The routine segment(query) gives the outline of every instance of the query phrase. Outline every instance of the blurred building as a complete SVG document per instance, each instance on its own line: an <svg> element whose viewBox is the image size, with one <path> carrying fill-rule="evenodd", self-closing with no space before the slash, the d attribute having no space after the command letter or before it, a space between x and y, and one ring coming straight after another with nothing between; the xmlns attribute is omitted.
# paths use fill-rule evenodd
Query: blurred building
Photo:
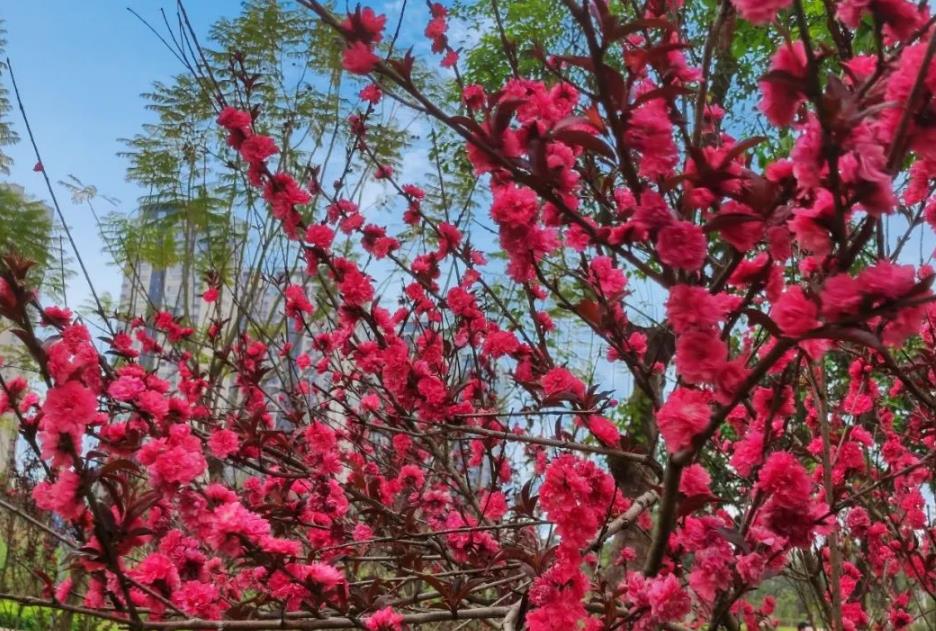
<svg viewBox="0 0 936 631"><path fill-rule="evenodd" d="M195 323L201 322L202 301L198 299L201 283L195 265L185 265L181 263L160 267L142 257L125 263L119 306L119 312L133 316L145 316L157 311L167 310L177 317L183 317ZM149 204L140 209L142 221L156 227L168 224L168 219L176 209L170 204ZM197 242L193 242L189 252L181 252L174 258L195 260L198 255ZM184 313L187 305L189 313Z"/></svg>
<svg viewBox="0 0 936 631"><path fill-rule="evenodd" d="M188 243L188 251L176 252L170 259L181 262L162 267L145 260L128 263L124 269L118 310L124 317L148 316L161 311L169 312L182 322L199 330L205 330L212 322L224 322L221 337L225 338L231 331L256 333L261 328L279 338L285 331L291 345L290 356L296 358L305 345L306 338L285 321L283 291L287 281L282 273L276 277L250 269L237 270L222 282L216 302L206 303L201 296L209 287L203 276L201 241L196 236L186 241L180 237L179 242ZM157 362L156 357L144 355L140 359L142 365L172 383L178 371L172 362ZM168 218L174 210L173 206L152 204L141 209L144 221L159 222ZM228 401L237 401L234 380L231 375L224 381ZM264 389L271 393L279 392L280 384L272 370ZM230 260L251 260L250 256L238 256L237 245L231 244ZM302 274L297 274L292 282L303 283ZM158 340L160 335L150 327L149 334Z"/></svg>

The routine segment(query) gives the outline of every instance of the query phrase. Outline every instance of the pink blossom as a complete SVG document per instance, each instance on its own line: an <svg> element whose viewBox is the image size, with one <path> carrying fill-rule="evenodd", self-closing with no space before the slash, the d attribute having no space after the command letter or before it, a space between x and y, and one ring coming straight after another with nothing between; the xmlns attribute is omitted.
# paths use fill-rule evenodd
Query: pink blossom
<svg viewBox="0 0 936 631"><path fill-rule="evenodd" d="M215 510L213 514L207 539L208 543L221 552L234 556L240 555L244 540L257 544L265 537L269 535L271 530L269 523L258 515L248 510L239 501L231 501L222 505Z"/></svg>
<svg viewBox="0 0 936 631"><path fill-rule="evenodd" d="M207 303L212 303L216 302L219 296L219 290L215 287L210 287L202 293L202 299Z"/></svg>
<svg viewBox="0 0 936 631"><path fill-rule="evenodd" d="M703 231L695 224L685 221L677 221L661 229L656 242L657 251L662 262L672 267L692 272L700 270L705 262L707 251L707 243Z"/></svg>
<svg viewBox="0 0 936 631"><path fill-rule="evenodd" d="M911 35L921 22L921 16L915 4L906 0L844 0L837 5L836 16L847 26L854 29L858 29L863 14L872 13L886 25L898 39L903 39Z"/></svg>
<svg viewBox="0 0 936 631"><path fill-rule="evenodd" d="M771 316L784 334L794 337L799 337L822 324L817 320L818 310L817 304L807 297L800 286L792 286L787 289L775 303L771 311Z"/></svg>
<svg viewBox="0 0 936 631"><path fill-rule="evenodd" d="M313 313L314 309L305 292L302 286L295 284L289 284L284 291L286 313L287 317L301 319L303 314L308 315Z"/></svg>
<svg viewBox="0 0 936 631"><path fill-rule="evenodd" d="M378 103L382 97L382 92L380 88L377 84L371 83L364 87L359 94L361 99L372 104Z"/></svg>
<svg viewBox="0 0 936 631"><path fill-rule="evenodd" d="M63 466L70 464L73 456L81 453L82 438L86 428L94 419L97 413L97 397L90 389L76 381L69 381L61 385L53 387L48 393L42 407L43 415L39 425L42 456L47 459L51 459L54 466Z"/></svg>
<svg viewBox="0 0 936 631"><path fill-rule="evenodd" d="M368 631L402 631L403 616L394 611L393 608L388 606L375 612L366 618L364 624Z"/></svg>
<svg viewBox="0 0 936 631"><path fill-rule="evenodd" d="M660 621L668 621L679 620L688 613L690 602L689 597L674 575L668 575L664 577L657 577L651 581L647 593L647 597L650 603L652 616Z"/></svg>
<svg viewBox="0 0 936 631"><path fill-rule="evenodd" d="M876 264L865 269L859 274L858 281L864 293L874 295L893 300L902 297L911 292L916 284L915 271L913 265L898 265L886 260L880 260Z"/></svg>
<svg viewBox="0 0 936 631"><path fill-rule="evenodd" d="M192 435L189 426L177 423L170 428L168 437L151 440L140 449L138 455L139 460L148 470L155 484L187 484L199 476L205 469L207 465L201 449L201 443L198 438Z"/></svg>
<svg viewBox="0 0 936 631"><path fill-rule="evenodd" d="M545 395L549 398L553 398L563 396L570 396L577 400L582 400L586 394L585 386L581 381L565 368L558 367L550 370L542 377L541 382Z"/></svg>
<svg viewBox="0 0 936 631"><path fill-rule="evenodd" d="M665 100L661 99L651 99L635 109L631 114L626 133L626 140L643 155L639 163L640 175L651 178L669 175L675 166L678 158L676 147L672 137L672 124L667 113Z"/></svg>
<svg viewBox="0 0 936 631"><path fill-rule="evenodd" d="M373 51L371 46L361 41L349 43L343 52L342 63L342 67L351 73L364 75L370 73L376 66L380 59Z"/></svg>
<svg viewBox="0 0 936 631"><path fill-rule="evenodd" d="M491 216L497 222L510 228L524 227L533 221L537 213L537 196L531 189L524 187L511 186L495 189L493 202L491 208Z"/></svg>
<svg viewBox="0 0 936 631"><path fill-rule="evenodd" d="M217 585L207 582L191 580L183 582L173 595L173 603L180 607L186 614L209 620L220 620L223 613L228 607L222 598Z"/></svg>
<svg viewBox="0 0 936 631"><path fill-rule="evenodd" d="M238 451L240 447L237 433L228 429L222 429L213 431L208 441L208 446L212 454L218 458L223 459Z"/></svg>
<svg viewBox="0 0 936 631"><path fill-rule="evenodd" d="M723 226L719 230L721 237L735 249L741 253L745 253L752 249L764 237L765 231L764 223L761 217L748 206L733 201L729 201L723 205L718 214L731 217L736 220Z"/></svg>
<svg viewBox="0 0 936 631"><path fill-rule="evenodd" d="M790 6L793 0L770 0L766 1L748 0L732 0L732 3L744 19L755 24L765 24L773 21L776 17L778 12Z"/></svg>
<svg viewBox="0 0 936 631"><path fill-rule="evenodd" d="M374 292L370 279L364 274L359 269L354 263L343 259L336 262L336 268L340 270L341 276L338 284L339 290L346 303L352 306L361 306L368 302L373 298Z"/></svg>
<svg viewBox="0 0 936 631"><path fill-rule="evenodd" d="M43 408L43 425L50 430L68 431L68 429L75 427L83 429L87 425L92 422L97 412L97 397L90 389L75 381L70 381L58 386L54 387L48 392Z"/></svg>
<svg viewBox="0 0 936 631"><path fill-rule="evenodd" d="M341 28L350 38L357 39L370 43L377 43L381 41L382 37L382 32L386 26L387 17L382 14L378 14L370 7L358 7L354 13L348 14L341 24Z"/></svg>
<svg viewBox="0 0 936 631"><path fill-rule="evenodd" d="M802 42L796 41L790 44L784 44L778 48L771 61L770 70L776 77L760 81L760 88L763 96L759 106L772 124L779 126L785 126L791 123L797 108L805 99L802 91L795 86L805 81L807 71L805 50Z"/></svg>
<svg viewBox="0 0 936 631"><path fill-rule="evenodd" d="M330 248L334 237L334 231L329 227L323 224L312 224L307 229L305 237L308 242L313 245L322 249L326 249Z"/></svg>
<svg viewBox="0 0 936 631"><path fill-rule="evenodd" d="M603 416L595 415L590 415L586 418L585 423L591 433L597 437L601 442L610 447L619 447L621 436L619 431L612 421Z"/></svg>
<svg viewBox="0 0 936 631"><path fill-rule="evenodd" d="M238 150L246 138L252 134L252 116L248 113L229 106L223 108L217 119L218 124L228 130L229 133L227 143Z"/></svg>
<svg viewBox="0 0 936 631"><path fill-rule="evenodd" d="M588 616L582 602L589 586L586 577L576 564L570 561L560 560L538 577L530 588L530 602L537 607L527 614L527 623L531 631L559 631L563 629L590 628L589 624L579 625Z"/></svg>
<svg viewBox="0 0 936 631"><path fill-rule="evenodd" d="M717 378L727 363L727 345L718 335L709 330L694 329L678 334L676 341L676 366L680 375L686 382L691 384L714 383Z"/></svg>
<svg viewBox="0 0 936 631"><path fill-rule="evenodd" d="M144 584L155 588L164 593L173 593L180 585L180 580L178 570L170 558L161 552L152 552L127 573L134 579Z"/></svg>
<svg viewBox="0 0 936 631"><path fill-rule="evenodd" d="M828 277L821 293L821 311L824 318L832 321L856 315L863 298L862 293L862 284L846 273Z"/></svg>
<svg viewBox="0 0 936 631"><path fill-rule="evenodd" d="M507 331L492 331L486 336L483 348L484 353L496 358L516 352L520 345L514 333Z"/></svg>
<svg viewBox="0 0 936 631"><path fill-rule="evenodd" d="M637 572L630 572L626 580L626 599L637 609L649 609L650 619L641 621L641 629L648 629L665 622L671 622L682 619L689 611L690 605L690 598L674 575L670 574L648 578Z"/></svg>
<svg viewBox="0 0 936 631"><path fill-rule="evenodd" d="M558 532L562 538L562 545L572 549L580 548L596 531L604 519L613 496L614 482L610 475L599 469L593 462L576 458L570 455L562 455L555 459L548 467L543 485L540 490L540 500L550 520L556 524Z"/></svg>
<svg viewBox="0 0 936 631"><path fill-rule="evenodd" d="M764 434L761 430L748 429L742 438L734 443L734 451L730 461L731 466L735 468L742 476L749 476L754 467L760 464L763 452Z"/></svg>
<svg viewBox="0 0 936 631"><path fill-rule="evenodd" d="M686 388L677 388L669 397L657 413L656 418L661 434L666 442L667 450L671 453L676 453L691 446L693 438L704 431L709 422L711 412L708 402L708 396L703 392Z"/></svg>
<svg viewBox="0 0 936 631"><path fill-rule="evenodd" d="M667 318L675 331L680 334L692 328L707 329L715 326L724 316L724 305L703 287L678 284L670 288L670 292L666 305Z"/></svg>
<svg viewBox="0 0 936 631"><path fill-rule="evenodd" d="M771 453L761 469L757 484L758 489L772 498L775 502L784 507L793 508L805 505L808 501L812 488L812 483L805 469L792 453L781 451Z"/></svg>
<svg viewBox="0 0 936 631"><path fill-rule="evenodd" d="M711 485L711 477L707 470L700 464L694 463L684 469L680 481L679 489L681 493L689 497L696 496L711 496L710 483Z"/></svg>
<svg viewBox="0 0 936 631"><path fill-rule="evenodd" d="M240 152L245 161L252 163L261 163L279 151L274 140L271 137L262 135L252 135L246 139L240 147Z"/></svg>
<svg viewBox="0 0 936 631"><path fill-rule="evenodd" d="M6 279L0 278L0 308L7 312L11 312L17 307L17 298L14 292L14 289Z"/></svg>
<svg viewBox="0 0 936 631"><path fill-rule="evenodd" d="M242 111L226 105L217 118L217 124L230 130L240 130L245 134L249 133L252 122L252 117L248 112Z"/></svg>
<svg viewBox="0 0 936 631"><path fill-rule="evenodd" d="M37 506L42 509L54 511L67 520L76 520L84 513L85 509L84 503L78 493L81 480L77 473L70 469L63 469L58 472L58 477L54 482L42 481L33 490L32 494Z"/></svg>
<svg viewBox="0 0 936 631"><path fill-rule="evenodd" d="M624 292L627 282L627 278L621 270L615 267L611 258L606 256L597 256L590 261L589 268L590 280L594 286L598 287L603 295L610 300L614 300L620 297Z"/></svg>

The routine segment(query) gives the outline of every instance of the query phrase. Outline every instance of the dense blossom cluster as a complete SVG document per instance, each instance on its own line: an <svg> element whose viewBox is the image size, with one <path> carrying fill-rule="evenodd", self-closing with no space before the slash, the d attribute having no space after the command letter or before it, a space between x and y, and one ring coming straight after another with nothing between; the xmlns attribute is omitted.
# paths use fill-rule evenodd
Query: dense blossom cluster
<svg viewBox="0 0 936 631"><path fill-rule="evenodd" d="M466 159L489 193L489 214L518 303L507 304L487 280L497 265L468 234L469 223L429 211L426 191L375 163L373 175L397 193L406 232L394 236L349 198L271 167L282 147L262 130L262 112L226 104L216 119L284 234L299 250L306 277L283 284L283 318L307 346L245 328L221 345L217 326L200 332L165 311L127 323L98 349L86 325L64 308L38 309L22 268L9 263L0 281L0 314L20 329L46 384L37 388L22 378L3 381L0 411L17 414L22 436L45 468L31 498L81 537L81 549L54 598L130 618L139 625L182 616L211 620L271 615L322 618L377 631L459 617L503 617L513 629L547 630L769 625L774 604L749 596L763 581L800 562L823 620L833 629L906 628L915 592L936 593L936 552L925 484L931 484L936 426L933 269L897 256L912 230L934 228L936 35L926 8L904 0L838 3L830 20L833 43L871 19L880 34L879 55L856 54L786 33L761 80L759 107L769 125L790 135L790 155L753 160L754 142L731 137L720 104L706 102L708 68L691 67L675 21L681 2L649 2L638 22L628 24L600 0L570 17L590 45L591 57L547 56L548 81L513 76L497 92L462 85L462 113L451 116L425 98L411 78L412 58L379 57L387 17L360 6L340 21L316 2L304 2L343 37L342 64L350 73L375 76L360 94L365 110L351 121L357 151L369 156L370 111L392 89L465 139ZM638 397L621 406L554 349L557 310L602 341L611 369L629 372ZM799 2L731 0L741 19L766 28L781 16L803 17ZM458 63L447 32L448 10L434 2L424 33L447 69ZM405 282L397 304L380 296L365 261L371 258L401 267ZM646 322L631 299L636 277L663 292L664 322ZM908 216L908 236L889 243L884 220ZM143 357L157 357L175 368L171 380L146 367ZM399 587L417 579L433 590L427 595ZM280 362L286 369L273 394L269 375ZM214 285L201 296L208 305L220 300ZM445 604L420 610L420 599Z"/></svg>

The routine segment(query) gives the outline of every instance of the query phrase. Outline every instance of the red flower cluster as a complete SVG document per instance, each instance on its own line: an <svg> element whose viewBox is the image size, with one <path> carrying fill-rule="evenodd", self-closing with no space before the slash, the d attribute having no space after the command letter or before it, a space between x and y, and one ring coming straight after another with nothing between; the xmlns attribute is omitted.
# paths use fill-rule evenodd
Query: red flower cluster
<svg viewBox="0 0 936 631"><path fill-rule="evenodd" d="M386 16L376 14L369 6L362 10L359 6L354 13L348 15L341 25L347 41L342 60L343 67L350 72L357 74L369 74L380 60L373 51L375 45L381 41L383 31L386 21Z"/></svg>

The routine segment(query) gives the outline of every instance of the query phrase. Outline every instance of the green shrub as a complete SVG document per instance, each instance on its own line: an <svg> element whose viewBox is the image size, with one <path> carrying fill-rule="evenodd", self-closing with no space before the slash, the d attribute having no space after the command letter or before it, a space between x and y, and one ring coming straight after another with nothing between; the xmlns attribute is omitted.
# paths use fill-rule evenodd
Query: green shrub
<svg viewBox="0 0 936 631"><path fill-rule="evenodd" d="M61 617L65 613L45 607L25 606L15 602L0 599L0 628L6 628L18 631L48 631L55 628ZM117 631L118 626L109 622L82 615L73 615L71 622L71 631Z"/></svg>

